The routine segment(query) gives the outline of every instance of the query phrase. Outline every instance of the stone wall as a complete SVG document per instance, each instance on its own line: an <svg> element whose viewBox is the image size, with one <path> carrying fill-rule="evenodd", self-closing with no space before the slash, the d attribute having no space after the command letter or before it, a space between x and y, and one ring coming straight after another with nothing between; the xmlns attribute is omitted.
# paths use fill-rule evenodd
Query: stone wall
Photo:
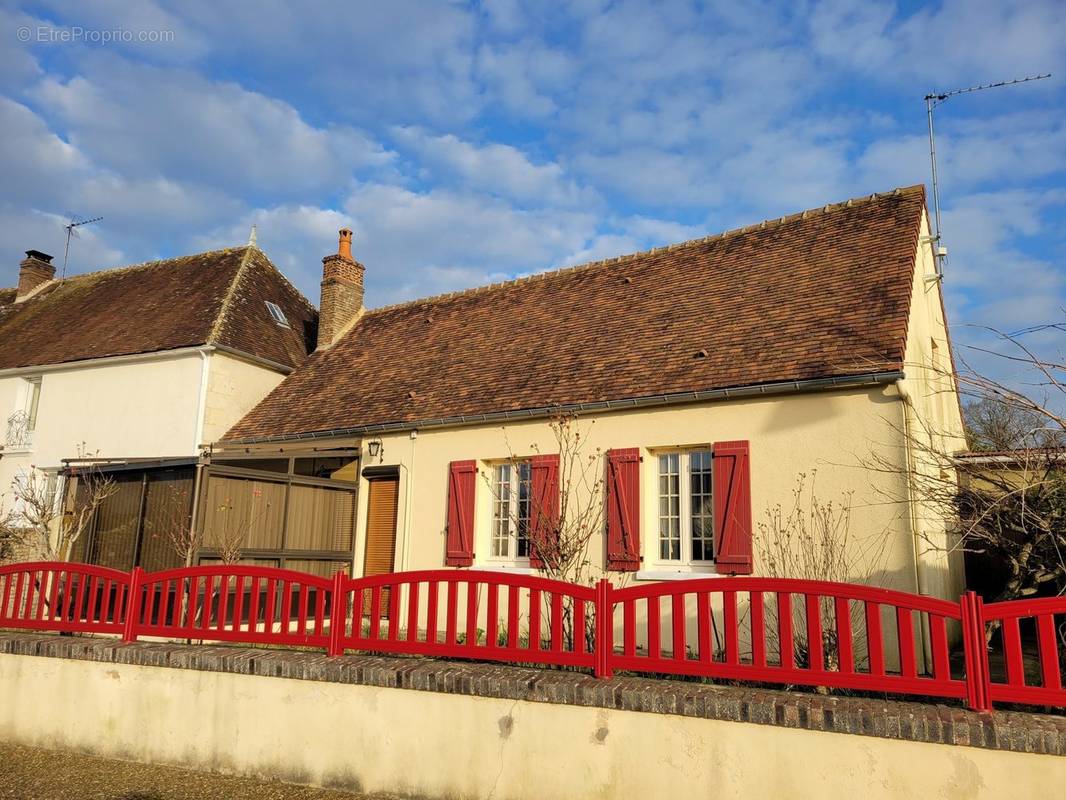
<svg viewBox="0 0 1066 800"><path fill-rule="evenodd" d="M105 755L415 796L489 798L853 796L878 797L936 796L953 798L1056 795L1066 776L1066 718L1001 710L990 716L938 705L793 693L627 677L603 681L579 673L421 659L363 656L332 658L310 652L154 643L123 644L110 639L5 633L0 636L0 738L25 744L83 750Z"/></svg>

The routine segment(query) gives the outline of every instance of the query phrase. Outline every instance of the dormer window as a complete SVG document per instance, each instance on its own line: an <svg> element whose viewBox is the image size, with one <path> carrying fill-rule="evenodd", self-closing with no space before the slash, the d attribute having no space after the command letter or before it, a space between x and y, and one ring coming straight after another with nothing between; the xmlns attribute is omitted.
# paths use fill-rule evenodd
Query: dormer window
<svg viewBox="0 0 1066 800"><path fill-rule="evenodd" d="M286 328L290 328L291 327L282 309L276 304L270 301L265 301L265 304L273 320L280 326Z"/></svg>

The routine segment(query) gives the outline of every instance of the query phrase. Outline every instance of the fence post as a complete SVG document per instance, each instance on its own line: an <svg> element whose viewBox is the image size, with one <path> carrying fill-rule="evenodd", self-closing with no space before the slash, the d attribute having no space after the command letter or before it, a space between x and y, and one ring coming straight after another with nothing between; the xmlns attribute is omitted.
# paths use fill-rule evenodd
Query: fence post
<svg viewBox="0 0 1066 800"><path fill-rule="evenodd" d="M990 677L983 611L983 600L973 591L967 591L960 600L966 672L967 704L971 709L981 712L992 712L990 693Z"/></svg>
<svg viewBox="0 0 1066 800"><path fill-rule="evenodd" d="M135 626L141 611L142 604L141 599L141 586L143 574L142 568L138 566L133 569L129 586L129 596L124 608L125 616L122 638L124 642L135 642L137 637Z"/></svg>
<svg viewBox="0 0 1066 800"><path fill-rule="evenodd" d="M342 642L343 635L346 625L346 595L344 584L347 577L342 569L334 574L331 597L330 618L330 634L327 655L332 657L343 655L344 649Z"/></svg>
<svg viewBox="0 0 1066 800"><path fill-rule="evenodd" d="M610 656L613 651L613 600L612 595L613 587L610 581L602 577L596 586L596 615L595 662L594 675L598 678L612 678L613 670L610 663Z"/></svg>

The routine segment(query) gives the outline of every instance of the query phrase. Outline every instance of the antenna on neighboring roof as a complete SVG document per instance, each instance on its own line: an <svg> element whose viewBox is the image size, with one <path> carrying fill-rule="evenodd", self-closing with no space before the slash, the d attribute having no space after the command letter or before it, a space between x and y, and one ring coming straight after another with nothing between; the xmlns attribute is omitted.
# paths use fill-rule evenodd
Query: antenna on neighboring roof
<svg viewBox="0 0 1066 800"><path fill-rule="evenodd" d="M928 133L929 137L935 223L934 250L936 266L936 274L930 280L940 280L943 276L943 262L947 254L947 248L941 245L941 219L933 117L933 108L953 96L1049 78L1051 73L1019 78L938 93L927 94L924 98L927 106Z"/></svg>
<svg viewBox="0 0 1066 800"><path fill-rule="evenodd" d="M248 246L257 246L257 227L254 223L251 227L251 229L248 242Z"/></svg>
<svg viewBox="0 0 1066 800"><path fill-rule="evenodd" d="M67 233L62 273L60 278L64 278L67 266L71 238L77 236L77 229L78 227L94 223L103 219L103 216L85 220L79 220L77 215L72 215L69 223L64 227Z"/></svg>

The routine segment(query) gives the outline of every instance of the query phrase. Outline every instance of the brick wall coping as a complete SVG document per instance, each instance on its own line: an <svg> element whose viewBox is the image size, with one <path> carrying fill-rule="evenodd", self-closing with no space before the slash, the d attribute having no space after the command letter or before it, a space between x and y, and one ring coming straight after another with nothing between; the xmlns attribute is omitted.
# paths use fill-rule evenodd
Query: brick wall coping
<svg viewBox="0 0 1066 800"><path fill-rule="evenodd" d="M1066 756L1066 716L1000 710L987 716L963 708L908 701L836 696L623 676L601 681L583 673L534 668L409 657L354 655L332 658L316 652L258 648L143 642L125 644L115 639L28 633L0 633L0 653L319 681L664 714L933 743Z"/></svg>

